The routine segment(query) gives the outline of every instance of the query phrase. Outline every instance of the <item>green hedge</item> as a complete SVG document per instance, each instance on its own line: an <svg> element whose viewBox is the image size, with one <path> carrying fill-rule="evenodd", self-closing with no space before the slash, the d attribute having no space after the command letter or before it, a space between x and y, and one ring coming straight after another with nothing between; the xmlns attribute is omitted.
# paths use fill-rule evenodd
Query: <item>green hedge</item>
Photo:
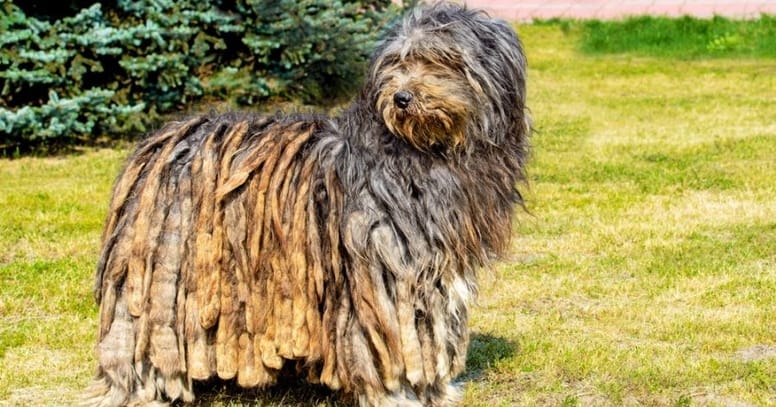
<svg viewBox="0 0 776 407"><path fill-rule="evenodd" d="M200 100L226 100L237 105L255 105L271 97L316 102L340 97L359 81L366 59L381 28L397 11L388 0L355 1L351 0L240 0L228 1L118 0L113 2L100 2L79 10L75 7L85 2L64 2L72 7L47 8L45 2L25 1L18 4L4 1L0 14L0 148L46 144L68 144L143 131L166 113L182 110Z"/></svg>

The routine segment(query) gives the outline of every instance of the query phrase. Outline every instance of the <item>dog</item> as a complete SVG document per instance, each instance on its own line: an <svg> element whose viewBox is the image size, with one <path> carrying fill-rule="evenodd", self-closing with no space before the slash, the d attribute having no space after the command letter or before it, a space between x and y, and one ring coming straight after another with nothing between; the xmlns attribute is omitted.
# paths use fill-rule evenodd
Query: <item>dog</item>
<svg viewBox="0 0 776 407"><path fill-rule="evenodd" d="M526 58L520 41L510 25L449 2L417 7L387 31L372 56L362 89L339 117L299 114L210 113L170 123L142 141L127 161L113 189L95 281L95 295L99 308L98 373L85 402L98 407L194 401L193 382L216 378L233 381L246 389L273 385L289 372L341 392L364 406L449 406L460 402L461 392L454 379L464 370L469 339L468 308L477 291L476 275L508 247L514 208L524 204L517 186L525 183L531 128L526 103Z"/></svg>

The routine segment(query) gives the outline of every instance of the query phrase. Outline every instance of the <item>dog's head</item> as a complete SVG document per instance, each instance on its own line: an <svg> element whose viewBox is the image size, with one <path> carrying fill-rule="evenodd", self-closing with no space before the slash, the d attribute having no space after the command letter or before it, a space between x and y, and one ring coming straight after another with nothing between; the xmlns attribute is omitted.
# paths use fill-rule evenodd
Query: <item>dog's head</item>
<svg viewBox="0 0 776 407"><path fill-rule="evenodd" d="M500 145L505 137L523 137L529 131L525 111L525 58L522 47L513 29L504 22L492 19L483 13L447 3L438 3L412 10L390 30L378 47L370 66L368 79L371 90L369 97L389 131L421 150L455 149L477 140L492 144Z"/></svg>

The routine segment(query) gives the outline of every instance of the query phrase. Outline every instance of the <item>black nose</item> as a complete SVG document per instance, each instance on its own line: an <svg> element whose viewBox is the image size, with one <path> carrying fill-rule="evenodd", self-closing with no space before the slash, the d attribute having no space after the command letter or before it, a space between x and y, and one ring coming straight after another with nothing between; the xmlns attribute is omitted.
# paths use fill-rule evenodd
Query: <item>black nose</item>
<svg viewBox="0 0 776 407"><path fill-rule="evenodd" d="M411 93L404 91L400 91L394 94L394 102L397 107L404 109L408 107L413 97Z"/></svg>

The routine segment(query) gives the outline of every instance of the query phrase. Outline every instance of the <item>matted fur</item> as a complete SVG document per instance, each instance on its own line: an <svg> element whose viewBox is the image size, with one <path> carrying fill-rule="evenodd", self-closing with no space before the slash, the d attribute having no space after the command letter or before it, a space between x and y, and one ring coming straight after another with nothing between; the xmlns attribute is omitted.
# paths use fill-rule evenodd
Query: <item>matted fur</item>
<svg viewBox="0 0 776 407"><path fill-rule="evenodd" d="M354 395L362 406L453 405L460 396L452 381L464 368L468 343L467 308L476 291L475 272L506 248L510 233L513 207L522 200L514 185L523 180L529 127L525 106L525 58L516 34L507 24L455 5L442 3L413 10L385 36L373 57L362 93L340 117L209 114L170 124L146 138L129 159L114 188L96 276L95 294L100 307L97 379L89 392L88 405L112 406L194 400L193 381L212 378L233 379L244 388L271 386L288 367L311 381ZM397 101L399 91L412 100Z"/></svg>

